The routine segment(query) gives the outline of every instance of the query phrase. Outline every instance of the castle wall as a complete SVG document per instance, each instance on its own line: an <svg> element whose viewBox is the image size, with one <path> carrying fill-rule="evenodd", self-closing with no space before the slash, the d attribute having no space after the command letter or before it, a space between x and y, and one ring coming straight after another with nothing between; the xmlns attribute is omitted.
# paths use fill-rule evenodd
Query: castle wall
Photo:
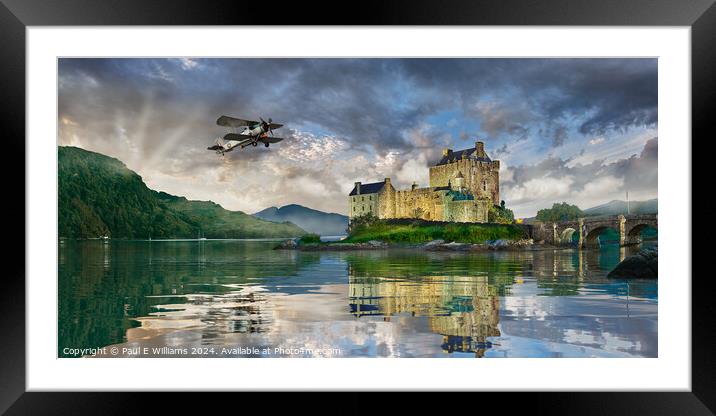
<svg viewBox="0 0 716 416"><path fill-rule="evenodd" d="M432 220L442 220L442 208L443 202L440 193L436 192L430 188L418 188L413 190L404 190L395 192L395 211L394 218L415 218L415 209L422 209L421 219Z"/></svg>
<svg viewBox="0 0 716 416"><path fill-rule="evenodd" d="M397 191L388 182L379 193L378 196L379 197L377 209L378 212L377 217L382 219L385 218L395 218L395 196Z"/></svg>
<svg viewBox="0 0 716 416"><path fill-rule="evenodd" d="M386 185L377 193L349 196L350 210L350 218L367 214L372 214L381 219L394 218L416 218L416 208L421 210L419 218L426 220L464 222L487 222L491 199L487 198L471 200L453 200L447 195L447 191L437 191L433 188L420 188L409 190L396 190L391 186Z"/></svg>
<svg viewBox="0 0 716 416"><path fill-rule="evenodd" d="M349 216L351 218L371 213L374 215L378 215L378 205L379 199L378 194L364 194L349 196L350 211Z"/></svg>
<svg viewBox="0 0 716 416"><path fill-rule="evenodd" d="M445 211L444 215L445 221L460 222L474 222L483 223L488 221L488 216L490 201L489 199L483 199L479 200L469 200L447 201L445 205Z"/></svg>

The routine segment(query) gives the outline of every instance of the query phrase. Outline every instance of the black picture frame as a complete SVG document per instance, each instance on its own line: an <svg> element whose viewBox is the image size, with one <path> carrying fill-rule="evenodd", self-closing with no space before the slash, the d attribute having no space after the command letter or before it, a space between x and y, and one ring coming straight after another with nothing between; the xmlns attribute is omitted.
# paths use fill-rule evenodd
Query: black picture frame
<svg viewBox="0 0 716 416"><path fill-rule="evenodd" d="M25 264L18 259L25 257L25 226L30 219L25 216L25 185L17 172L24 172L28 146L25 139L25 26L118 25L216 25L291 24L322 25L526 25L690 26L692 33L692 145L697 137L704 141L714 112L712 106L716 93L716 7L713 0L684 1L674 0L561 0L538 1L518 0L484 1L451 0L436 2L421 0L385 2L363 1L350 4L335 2L292 2L278 3L238 1L98 0L0 0L0 60L1 64L0 93L2 100L3 151L6 161L1 166L10 209L6 215L10 236L23 235L22 245L13 238L6 262L11 265L4 274L0 305L0 375L0 411L9 414L121 414L153 411L144 394L129 393L25 393ZM480 403L479 410L503 410L519 402L526 403L531 412L608 415L623 414L711 414L716 407L716 361L710 347L714 344L714 330L710 319L714 311L706 277L692 280L692 391L680 393L651 392L553 393L528 393L528 397L513 397L514 393L496 393L495 398L483 396L473 399ZM409 406L418 406L422 412L445 412L443 400L399 399L387 400L383 406L387 410L393 407L405 412ZM197 401L208 402L193 395L174 395L170 400L163 398L157 408L165 412L186 408ZM281 402L295 410L302 405L315 406L317 400L292 398ZM346 412L357 413L362 406L358 397L343 399ZM682 259L688 265L692 259ZM227 399L235 402L236 396Z"/></svg>

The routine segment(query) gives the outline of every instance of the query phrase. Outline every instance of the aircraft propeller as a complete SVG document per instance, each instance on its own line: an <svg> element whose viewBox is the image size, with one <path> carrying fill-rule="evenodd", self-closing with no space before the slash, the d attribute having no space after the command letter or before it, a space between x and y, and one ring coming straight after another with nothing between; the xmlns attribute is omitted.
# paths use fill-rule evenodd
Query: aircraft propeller
<svg viewBox="0 0 716 416"><path fill-rule="evenodd" d="M264 126L264 127L268 133L272 136L273 136L273 132L271 128L272 120L272 119L270 116L268 119L268 124L267 122L262 119L264 118L259 117Z"/></svg>

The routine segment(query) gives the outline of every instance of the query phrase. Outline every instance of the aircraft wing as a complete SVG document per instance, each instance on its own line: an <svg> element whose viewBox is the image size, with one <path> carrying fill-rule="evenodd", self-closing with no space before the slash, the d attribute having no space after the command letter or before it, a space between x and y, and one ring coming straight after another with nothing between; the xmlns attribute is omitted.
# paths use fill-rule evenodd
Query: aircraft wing
<svg viewBox="0 0 716 416"><path fill-rule="evenodd" d="M277 129L283 126L283 124L274 123L270 123L270 129L272 130Z"/></svg>
<svg viewBox="0 0 716 416"><path fill-rule="evenodd" d="M258 141L262 143L277 143L283 140L283 138L274 137L268 136L270 137L259 138Z"/></svg>
<svg viewBox="0 0 716 416"><path fill-rule="evenodd" d="M251 136L234 133L226 133L228 134L224 135L223 139L227 141L230 140L238 141L242 142L246 140L250 140Z"/></svg>
<svg viewBox="0 0 716 416"><path fill-rule="evenodd" d="M217 125L228 127L235 127L250 126L254 125L259 123L255 121L241 119L227 116L223 115L217 119Z"/></svg>

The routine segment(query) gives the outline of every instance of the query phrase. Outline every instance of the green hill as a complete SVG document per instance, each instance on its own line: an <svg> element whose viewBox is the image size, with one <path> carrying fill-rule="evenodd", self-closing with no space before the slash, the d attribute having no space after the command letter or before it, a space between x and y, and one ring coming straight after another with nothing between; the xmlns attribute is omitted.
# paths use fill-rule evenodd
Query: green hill
<svg viewBox="0 0 716 416"><path fill-rule="evenodd" d="M92 238L105 235L115 238L196 238L200 230L205 238L254 238L291 237L303 235L305 231L291 223L275 223L259 219L239 211L229 211L210 201L194 201L149 189L138 174L130 170L120 160L74 147L58 147L58 206L59 236L71 238Z"/></svg>
<svg viewBox="0 0 716 416"><path fill-rule="evenodd" d="M190 201L183 197L179 197L158 191L157 196L159 200L165 203L171 210L182 214L191 221L202 225L201 231L203 236L210 238L257 238L280 237L290 237L304 235L305 231L289 221L279 223L263 220L239 211L230 211L211 201Z"/></svg>

